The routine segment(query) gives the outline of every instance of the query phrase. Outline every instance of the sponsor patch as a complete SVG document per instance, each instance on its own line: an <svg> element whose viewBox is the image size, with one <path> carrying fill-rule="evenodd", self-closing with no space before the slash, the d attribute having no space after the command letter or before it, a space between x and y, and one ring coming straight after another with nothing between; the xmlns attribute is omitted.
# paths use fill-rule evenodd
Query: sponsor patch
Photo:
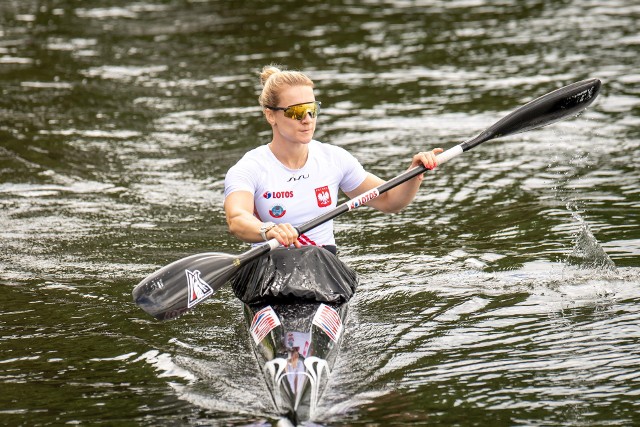
<svg viewBox="0 0 640 427"><path fill-rule="evenodd" d="M187 305L189 309L194 306L212 294L213 294L213 288L206 283L200 276L201 272L198 270L193 271L185 270L186 275L187 279L188 289L188 303Z"/></svg>
<svg viewBox="0 0 640 427"><path fill-rule="evenodd" d="M336 342L340 336L343 330L343 325L339 315L336 310L324 304L321 304L316 313L313 319L313 324L322 329L329 337L332 341Z"/></svg>
<svg viewBox="0 0 640 427"><path fill-rule="evenodd" d="M277 205L272 207L269 211L270 216L274 218L280 218L284 216L286 214L286 210L281 206Z"/></svg>
<svg viewBox="0 0 640 427"><path fill-rule="evenodd" d="M263 193L263 198L268 199L272 199L293 198L294 196L294 192L292 191L265 191L267 192Z"/></svg>
<svg viewBox="0 0 640 427"><path fill-rule="evenodd" d="M274 310L269 306L267 306L254 315L250 328L250 332L256 344L259 344L266 336L273 329L281 324Z"/></svg>
<svg viewBox="0 0 640 427"><path fill-rule="evenodd" d="M322 186L324 187L316 188L315 190L317 201L317 203L319 207L325 207L330 206L332 202L331 199L331 195L328 186Z"/></svg>

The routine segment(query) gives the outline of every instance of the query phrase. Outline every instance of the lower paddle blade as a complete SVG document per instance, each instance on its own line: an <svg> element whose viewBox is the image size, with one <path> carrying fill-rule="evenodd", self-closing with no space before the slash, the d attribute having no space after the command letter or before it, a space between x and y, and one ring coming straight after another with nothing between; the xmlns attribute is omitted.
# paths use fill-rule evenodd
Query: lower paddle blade
<svg viewBox="0 0 640 427"><path fill-rule="evenodd" d="M160 320L167 320L179 317L187 311L210 296L221 287L237 272L241 263L238 257L221 253L201 253L178 260L166 266L145 278L132 290L133 298L136 304L149 314Z"/></svg>

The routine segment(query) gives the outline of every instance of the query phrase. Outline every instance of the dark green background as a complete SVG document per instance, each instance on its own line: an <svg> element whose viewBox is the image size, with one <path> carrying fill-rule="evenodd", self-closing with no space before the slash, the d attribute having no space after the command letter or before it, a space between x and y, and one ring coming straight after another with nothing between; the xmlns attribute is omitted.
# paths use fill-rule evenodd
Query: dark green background
<svg viewBox="0 0 640 427"><path fill-rule="evenodd" d="M68 423L119 425L243 425L277 419L250 348L239 304L225 288L191 314L166 325L154 322L131 302L130 291L142 277L177 258L204 251L242 252L248 248L227 233L222 206L224 173L246 150L269 141L270 131L257 106L259 68L273 61L310 74L323 105L316 138L349 149L371 171L387 179L405 170L415 152L438 146L448 148L471 137L523 103L573 81L598 76L604 83L600 98L582 116L545 129L487 143L429 174L414 204L391 217L364 208L335 220L340 255L359 272L362 284L352 305L345 344L316 421L331 425L628 425L638 422L639 303L640 207L638 8L634 1L452 1L322 2L2 0L0 8L0 417L7 425L57 425Z"/></svg>

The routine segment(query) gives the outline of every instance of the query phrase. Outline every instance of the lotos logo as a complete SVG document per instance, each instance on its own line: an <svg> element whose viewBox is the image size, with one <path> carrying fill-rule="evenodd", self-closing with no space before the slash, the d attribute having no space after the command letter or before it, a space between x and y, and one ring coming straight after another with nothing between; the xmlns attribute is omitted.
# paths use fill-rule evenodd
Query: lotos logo
<svg viewBox="0 0 640 427"><path fill-rule="evenodd" d="M350 201L346 202L349 210L355 209L371 200L375 199L379 196L379 192L377 188L375 188L355 198Z"/></svg>
<svg viewBox="0 0 640 427"><path fill-rule="evenodd" d="M264 199L269 199L273 198L275 199L288 198L292 198L295 196L294 195L293 191L280 191L276 192L266 191L263 195Z"/></svg>
<svg viewBox="0 0 640 427"><path fill-rule="evenodd" d="M330 206L332 202L331 199L331 195L327 185L319 188L317 188L315 190L317 201L318 206L321 207L325 207Z"/></svg>
<svg viewBox="0 0 640 427"><path fill-rule="evenodd" d="M269 214L274 218L279 218L283 217L286 213L286 211L282 206L278 205L275 205L277 206L273 206L269 211Z"/></svg>

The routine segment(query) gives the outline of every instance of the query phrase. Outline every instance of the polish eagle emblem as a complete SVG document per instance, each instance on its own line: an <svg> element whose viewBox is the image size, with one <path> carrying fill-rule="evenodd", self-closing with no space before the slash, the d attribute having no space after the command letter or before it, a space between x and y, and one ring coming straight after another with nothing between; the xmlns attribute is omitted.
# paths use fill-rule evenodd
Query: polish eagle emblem
<svg viewBox="0 0 640 427"><path fill-rule="evenodd" d="M331 205L331 195L328 186L322 186L324 187L316 188L315 190L317 201L319 207L326 207Z"/></svg>

